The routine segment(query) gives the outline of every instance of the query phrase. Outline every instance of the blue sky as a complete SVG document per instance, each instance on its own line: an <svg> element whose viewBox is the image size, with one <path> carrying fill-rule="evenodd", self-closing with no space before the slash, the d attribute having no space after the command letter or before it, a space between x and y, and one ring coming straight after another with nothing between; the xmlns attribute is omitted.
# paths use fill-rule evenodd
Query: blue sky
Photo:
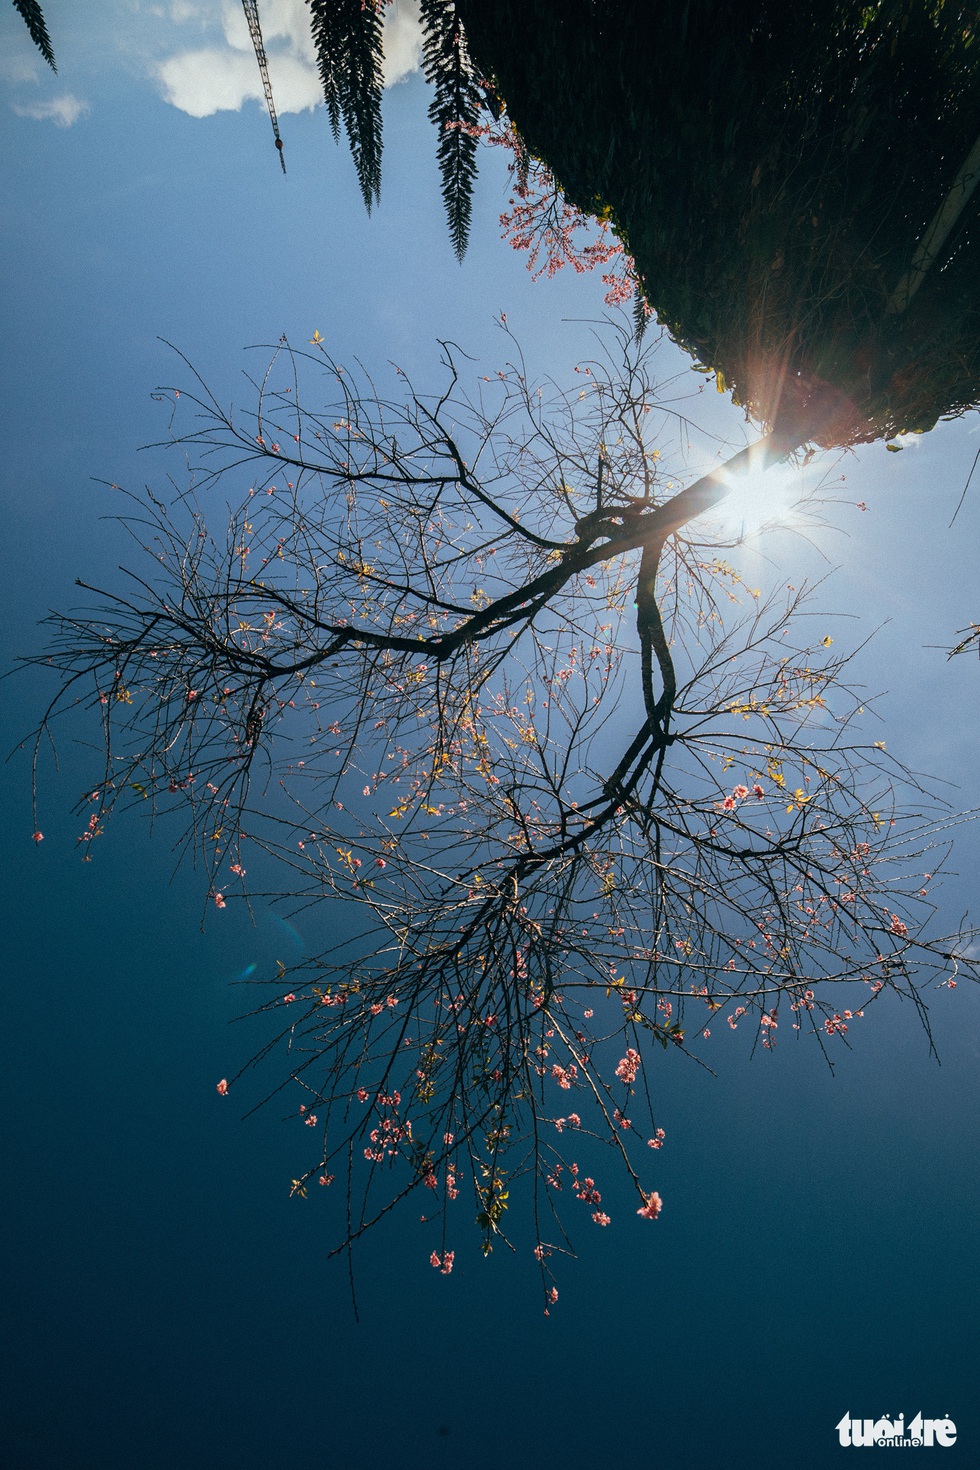
<svg viewBox="0 0 980 1470"><path fill-rule="evenodd" d="M930 1452L965 1467L979 1460L976 1222L980 1190L976 1121L980 1010L970 986L934 995L938 1066L909 1007L893 1006L857 1037L833 1076L802 1047L755 1058L719 1050L714 1079L670 1057L658 1082L670 1144L657 1158L664 1214L654 1227L593 1232L562 1276L559 1308L545 1321L528 1262L461 1252L451 1279L430 1271L427 1242L410 1217L367 1242L358 1267L359 1327L351 1319L345 1271L330 1262L318 1205L286 1198L296 1132L269 1112L245 1121L213 1092L258 1040L232 1021L244 1005L231 980L297 943L270 913L216 915L201 934L202 876L175 864L166 836L121 824L92 864L79 863L70 806L85 780L86 752L70 747L42 775L42 845L31 844L29 762L17 757L4 768L4 1235L9 1301L0 1422L5 1464L30 1470L312 1465L348 1470L466 1466L487 1456L517 1469L559 1457L571 1470L616 1458L647 1467L824 1467L843 1455L832 1429L843 1413L951 1415L961 1431L956 1448ZM38 647L37 619L73 602L73 578L110 579L126 552L105 482L163 485L167 463L137 448L162 436L166 420L151 391L180 373L161 337L178 345L225 398L238 395L246 345L323 334L335 356L431 372L440 335L493 364L503 309L536 371L562 376L587 349L602 290L589 276L534 284L496 229L506 184L498 157L483 160L469 254L457 267L444 229L424 82L410 70L388 90L382 205L366 217L350 161L312 101L295 5L264 5L289 173L281 176L267 119L256 100L206 115L208 65L214 97L235 102L252 75L218 4L48 3L59 76L36 61L12 7L0 12L4 196L4 658ZM948 528L980 440L976 415L940 428L895 456L875 445L843 460L836 530L815 533L815 549L786 529L755 538L740 555L752 580L837 568L823 596L839 637L858 641L883 624L860 661L891 751L947 782L955 809L976 807L977 662L946 662L942 649L977 614L975 573L980 485ZM951 926L976 902L977 836L962 828L942 900ZM7 746L29 729L44 687L33 675L4 684ZM703 411L735 441L745 433L739 413L710 390ZM297 927L311 949L331 932L329 913ZM411 25L403 21L398 56L410 59Z"/></svg>

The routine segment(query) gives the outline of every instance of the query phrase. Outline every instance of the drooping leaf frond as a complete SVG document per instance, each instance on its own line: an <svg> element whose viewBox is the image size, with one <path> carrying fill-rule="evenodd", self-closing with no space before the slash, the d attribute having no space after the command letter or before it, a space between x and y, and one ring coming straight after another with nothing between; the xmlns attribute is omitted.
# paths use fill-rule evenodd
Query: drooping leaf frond
<svg viewBox="0 0 980 1470"><path fill-rule="evenodd" d="M311 0L311 27L325 103L335 141L339 143L341 116L338 85L339 53L337 42L339 28L336 24L336 7L327 0Z"/></svg>
<svg viewBox="0 0 980 1470"><path fill-rule="evenodd" d="M315 0L310 0L311 24L324 96L335 137L339 137L340 119L344 121L364 201L369 211L380 195L382 140L381 99L383 84L383 63L381 0Z"/></svg>
<svg viewBox="0 0 980 1470"><path fill-rule="evenodd" d="M53 50L40 5L34 0L12 0L15 6L27 25L32 41L53 70L57 71Z"/></svg>
<svg viewBox="0 0 980 1470"><path fill-rule="evenodd" d="M422 0L421 11L424 35L424 69L427 80L435 86L435 95L429 109L429 117L439 130L437 155L442 179L442 189L452 242L457 258L461 260L467 245L472 209L472 192L476 171L477 128L484 96L467 51L465 38L454 0Z"/></svg>

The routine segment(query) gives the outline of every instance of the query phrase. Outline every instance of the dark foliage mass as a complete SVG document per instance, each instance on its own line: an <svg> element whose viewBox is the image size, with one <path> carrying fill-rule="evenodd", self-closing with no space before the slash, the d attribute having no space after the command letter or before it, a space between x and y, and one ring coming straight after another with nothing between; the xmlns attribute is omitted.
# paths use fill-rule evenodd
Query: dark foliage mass
<svg viewBox="0 0 980 1470"><path fill-rule="evenodd" d="M475 60L492 77L529 149L545 160L571 200L589 213L610 212L634 259L648 299L679 342L722 375L741 402L764 421L819 416L824 443L849 443L932 426L939 417L973 406L980 395L980 233L970 192L980 173L980 57L975 6L914 0L787 5L766 0L749 8L706 1L624 0L602 5L585 0L496 0L492 5L459 0Z"/></svg>

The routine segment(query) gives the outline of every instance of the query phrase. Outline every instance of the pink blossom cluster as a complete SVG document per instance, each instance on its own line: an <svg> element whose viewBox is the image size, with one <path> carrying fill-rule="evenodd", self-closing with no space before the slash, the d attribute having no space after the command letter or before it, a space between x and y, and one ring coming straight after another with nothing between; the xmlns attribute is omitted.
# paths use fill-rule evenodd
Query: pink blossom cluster
<svg viewBox="0 0 980 1470"><path fill-rule="evenodd" d="M574 1180L573 1185L576 1199L586 1203L598 1206L601 1202L601 1195L595 1187L595 1181L589 1177L579 1180Z"/></svg>
<svg viewBox="0 0 980 1470"><path fill-rule="evenodd" d="M378 1127L372 1129L369 1136L374 1148L364 1148L364 1159L375 1162L382 1162L386 1156L393 1157L397 1155L401 1143L412 1140L412 1123L408 1119L401 1123L391 1117L383 1117Z"/></svg>
<svg viewBox="0 0 980 1470"><path fill-rule="evenodd" d="M636 1078L637 1072L641 1064L641 1058L639 1052L633 1048L628 1048L625 1056L620 1060L615 1069L615 1075L628 1084L632 1084Z"/></svg>
<svg viewBox="0 0 980 1470"><path fill-rule="evenodd" d="M662 1200L658 1192L653 1191L648 1194L643 1193L644 1205L636 1213L642 1218L653 1220L658 1217L662 1209Z"/></svg>
<svg viewBox="0 0 980 1470"><path fill-rule="evenodd" d="M446 1251L440 1256L439 1252L433 1251L430 1256L430 1264L433 1268L440 1269L443 1274L447 1275L451 1273L453 1268L455 1252L451 1251Z"/></svg>

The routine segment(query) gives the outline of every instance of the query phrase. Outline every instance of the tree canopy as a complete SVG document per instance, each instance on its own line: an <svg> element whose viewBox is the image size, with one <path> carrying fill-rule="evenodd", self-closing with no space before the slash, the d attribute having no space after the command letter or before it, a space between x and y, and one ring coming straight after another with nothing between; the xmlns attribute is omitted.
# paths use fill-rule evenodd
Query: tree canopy
<svg viewBox="0 0 980 1470"><path fill-rule="evenodd" d="M912 0L791 5L765 0L746 8L705 0L684 3L500 0L491 5L458 0L471 45L530 150L545 160L569 198L587 213L609 213L633 257L646 297L678 342L721 375L740 401L765 423L821 417L820 442L843 443L930 428L939 417L973 406L980 395L980 228L967 208L928 260L916 254L954 187L966 198L980 172L980 61L975 6Z"/></svg>
<svg viewBox="0 0 980 1470"><path fill-rule="evenodd" d="M901 994L925 1016L923 989L975 971L968 932L941 933L930 895L945 849L943 806L861 729L864 694L850 682L848 656L806 615L811 588L750 588L694 521L721 496L714 475L681 490L675 457L691 433L676 384L658 382L653 342L639 348L626 322L566 391L528 382L520 357L466 389L455 349L445 346L442 386L422 393L399 373L392 393L329 359L319 338L301 352L281 343L259 385L252 412L229 412L199 383L173 399L176 414L194 416L175 444L196 468L194 489L174 497L136 496L127 515L139 555L124 586L53 622L52 642L37 662L61 678L41 735L82 720L105 754L80 804L87 857L121 808L173 822L206 864L213 907L277 892L292 910L328 900L347 912L349 940L255 982L283 1073L271 1085L314 1132L293 1192L343 1176L335 1243L341 1250L409 1194L440 1224L434 1265L452 1268L461 1190L471 1197L484 1250L524 1239L552 1293L554 1254L569 1249L567 1207L603 1227L602 1191L611 1159L629 1172L643 1219L660 1213L649 1149L662 1146L653 1063L661 1048L699 1054L712 1027L751 1034L764 1049L793 1036L834 1052L882 995ZM226 524L211 511L218 488L235 498Z"/></svg>

